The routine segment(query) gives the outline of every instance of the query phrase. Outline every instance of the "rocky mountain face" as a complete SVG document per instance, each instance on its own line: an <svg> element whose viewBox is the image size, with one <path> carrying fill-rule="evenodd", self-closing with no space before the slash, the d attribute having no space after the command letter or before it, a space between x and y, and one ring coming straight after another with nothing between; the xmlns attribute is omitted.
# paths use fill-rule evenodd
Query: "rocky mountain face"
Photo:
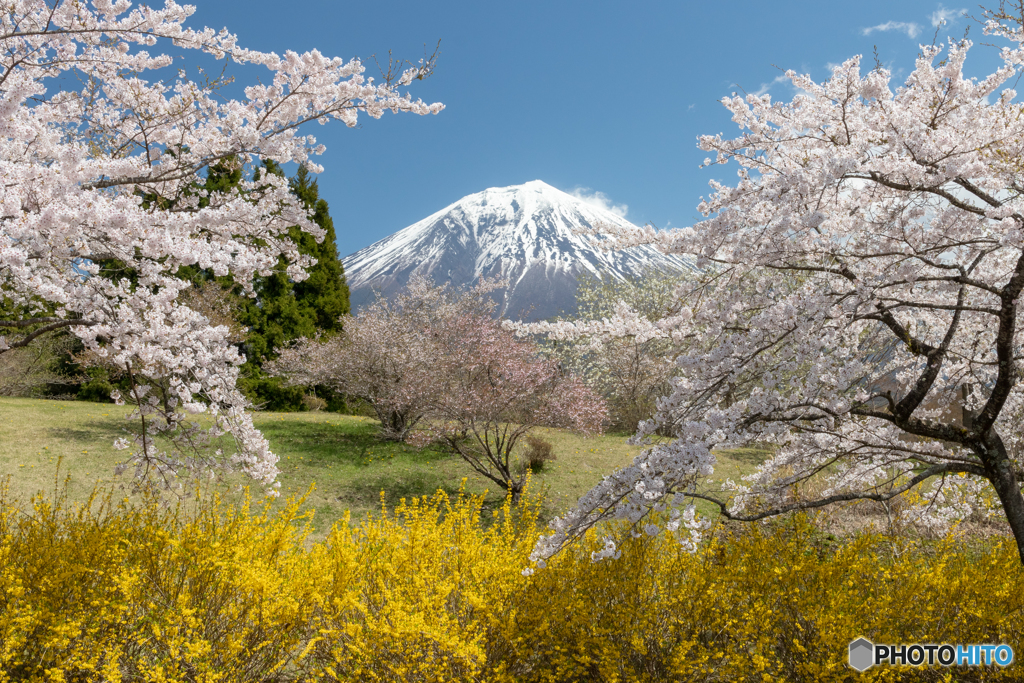
<svg viewBox="0 0 1024 683"><path fill-rule="evenodd" d="M412 274L425 274L438 283L472 284L482 277L500 276L509 282L505 291L496 293L502 313L509 318L539 320L575 312L576 277L582 272L610 273L615 277L636 276L651 268L679 272L692 268L685 259L665 255L647 246L613 253L596 248L591 238L574 234L574 227L607 224L630 225L625 219L611 211L564 192L538 180L515 186L489 189L468 196L410 226L343 259L353 310L373 300L375 290L389 296L403 286Z"/></svg>

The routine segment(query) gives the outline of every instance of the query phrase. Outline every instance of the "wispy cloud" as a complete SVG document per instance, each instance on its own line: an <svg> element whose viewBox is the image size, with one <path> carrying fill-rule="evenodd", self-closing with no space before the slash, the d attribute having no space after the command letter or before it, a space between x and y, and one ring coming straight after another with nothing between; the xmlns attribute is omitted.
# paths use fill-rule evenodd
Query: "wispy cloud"
<svg viewBox="0 0 1024 683"><path fill-rule="evenodd" d="M930 17L932 26L937 27L944 24L950 24L954 23L965 14L967 10L963 8L959 9L949 9L940 4L939 7Z"/></svg>
<svg viewBox="0 0 1024 683"><path fill-rule="evenodd" d="M774 85L785 82L789 84L790 80L785 74L783 74L776 77L769 83L762 83L759 89L752 94L759 96L766 94Z"/></svg>
<svg viewBox="0 0 1024 683"><path fill-rule="evenodd" d="M903 22L889 21L875 26L862 29L862 35L866 36L877 31L898 31L906 33L911 38L915 38L921 33L921 27L917 24L913 22Z"/></svg>
<svg viewBox="0 0 1024 683"><path fill-rule="evenodd" d="M695 109L696 104L690 104L687 108L688 111Z"/></svg>
<svg viewBox="0 0 1024 683"><path fill-rule="evenodd" d="M571 191L571 195L583 201L588 204L607 210L620 217L625 219L628 209L628 205L624 204L614 204L611 200L605 193L598 191L594 191L586 187L578 187Z"/></svg>

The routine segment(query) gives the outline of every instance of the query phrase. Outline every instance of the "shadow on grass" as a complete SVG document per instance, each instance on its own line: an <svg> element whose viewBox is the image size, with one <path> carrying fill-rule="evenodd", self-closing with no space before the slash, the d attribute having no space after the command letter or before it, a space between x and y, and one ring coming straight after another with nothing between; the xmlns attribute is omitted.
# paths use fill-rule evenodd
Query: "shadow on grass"
<svg viewBox="0 0 1024 683"><path fill-rule="evenodd" d="M337 496L336 500L346 506L369 508L379 508L382 490L385 503L390 510L404 499L408 501L415 497L431 496L440 489L451 497L457 496L460 486L439 473L413 471L393 474L381 474L353 479Z"/></svg>
<svg viewBox="0 0 1024 683"><path fill-rule="evenodd" d="M332 467L340 464L364 467L381 458L399 458L427 463L449 458L448 454L432 448L420 450L409 445L380 439L375 424L331 424L307 422L278 422L269 420L257 423L258 427L271 443L271 448L306 457L308 466Z"/></svg>
<svg viewBox="0 0 1024 683"><path fill-rule="evenodd" d="M96 440L108 440L112 443L114 439L125 435L122 420L114 423L110 420L91 420L83 421L72 427L50 427L46 429L47 436L57 440L66 441L88 442Z"/></svg>

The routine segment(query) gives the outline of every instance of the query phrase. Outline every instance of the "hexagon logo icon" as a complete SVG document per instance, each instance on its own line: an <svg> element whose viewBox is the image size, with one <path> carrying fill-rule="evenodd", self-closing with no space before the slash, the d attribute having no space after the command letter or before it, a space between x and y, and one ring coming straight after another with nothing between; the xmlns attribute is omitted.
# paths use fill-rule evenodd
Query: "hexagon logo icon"
<svg viewBox="0 0 1024 683"><path fill-rule="evenodd" d="M849 652L848 661L850 666L854 669L860 672L864 671L873 665L873 644L865 638L861 637L849 643Z"/></svg>

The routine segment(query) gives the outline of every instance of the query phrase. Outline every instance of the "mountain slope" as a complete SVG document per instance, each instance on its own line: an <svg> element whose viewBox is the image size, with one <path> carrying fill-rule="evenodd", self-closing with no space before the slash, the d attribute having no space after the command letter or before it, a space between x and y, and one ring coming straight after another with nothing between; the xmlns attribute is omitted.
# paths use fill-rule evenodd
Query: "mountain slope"
<svg viewBox="0 0 1024 683"><path fill-rule="evenodd" d="M606 224L631 225L624 219L612 212L561 191L539 180L516 186L489 189L468 196L414 224L343 259L353 309L373 300L375 290L388 295L400 289L413 273L429 275L436 283L469 284L481 277L503 276L510 283L498 302L507 317L537 320L575 311L576 276L583 271L610 273L619 278L639 275L651 267L674 272L692 268L687 261L644 247L610 253L594 248L589 238L573 234L573 227Z"/></svg>

